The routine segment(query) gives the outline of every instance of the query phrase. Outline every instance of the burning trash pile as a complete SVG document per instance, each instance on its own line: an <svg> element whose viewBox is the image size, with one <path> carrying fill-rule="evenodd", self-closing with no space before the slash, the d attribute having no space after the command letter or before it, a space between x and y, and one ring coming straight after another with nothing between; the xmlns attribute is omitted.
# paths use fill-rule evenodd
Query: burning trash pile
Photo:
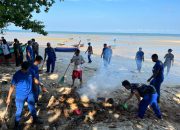
<svg viewBox="0 0 180 130"><path fill-rule="evenodd" d="M110 122L118 120L122 111L128 114L127 108L127 104L123 105L114 101L112 97L107 99L103 97L98 97L97 100L91 99L90 99L85 95L80 96L79 93L77 93L75 89L70 88L66 87L67 88L61 88L58 93L52 95L47 105L47 110L49 115L50 115L55 111L56 114L48 119L49 124L56 124L62 116L67 121L68 121L72 128L73 128L78 125L85 124L93 124L99 122L105 121Z"/></svg>

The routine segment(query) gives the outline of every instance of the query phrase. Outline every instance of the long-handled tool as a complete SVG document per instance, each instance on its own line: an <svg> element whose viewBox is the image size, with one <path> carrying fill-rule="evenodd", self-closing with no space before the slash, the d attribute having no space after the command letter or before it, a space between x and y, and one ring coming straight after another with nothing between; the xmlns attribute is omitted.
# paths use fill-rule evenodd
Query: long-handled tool
<svg viewBox="0 0 180 130"><path fill-rule="evenodd" d="M70 62L66 70L65 71L64 75L63 76L59 81L58 83L61 84L63 84L65 79L65 76L71 64L71 62ZM78 46L80 45L81 41L80 39ZM74 52L74 54L73 57L75 54Z"/></svg>

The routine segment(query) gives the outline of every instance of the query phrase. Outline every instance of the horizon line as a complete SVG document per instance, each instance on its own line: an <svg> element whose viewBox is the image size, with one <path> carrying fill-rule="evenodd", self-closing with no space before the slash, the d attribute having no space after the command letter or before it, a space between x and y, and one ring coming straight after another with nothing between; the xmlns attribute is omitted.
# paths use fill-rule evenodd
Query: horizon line
<svg viewBox="0 0 180 130"><path fill-rule="evenodd" d="M174 35L180 36L180 33L168 33L152 32L108 32L92 31L50 31L50 30L46 32L51 33L62 33L73 34L77 33L78 34L109 34L116 35L120 34L125 35L152 35L150 36L157 35L165 36L169 35L176 36ZM10 31L19 32L26 32L35 33L37 32L32 32L29 30L14 30L6 29L3 31L8 32L12 32ZM40 33L39 35L41 35Z"/></svg>

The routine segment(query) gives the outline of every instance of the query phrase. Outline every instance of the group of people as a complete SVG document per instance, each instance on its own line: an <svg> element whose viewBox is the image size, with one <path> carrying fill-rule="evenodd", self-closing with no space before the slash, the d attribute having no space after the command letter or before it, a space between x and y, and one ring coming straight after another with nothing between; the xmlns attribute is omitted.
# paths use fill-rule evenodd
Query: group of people
<svg viewBox="0 0 180 130"><path fill-rule="evenodd" d="M42 123L38 118L36 112L35 104L39 105L38 104L38 98L41 90L43 92L48 92L39 78L39 65L45 62L47 57L47 69L46 73L53 73L54 71L56 56L55 50L52 48L50 43L47 43L47 48L45 48L44 59L39 55L39 46L37 42L33 38L30 42L29 40L26 49L26 59L27 59L24 63L22 59L17 63L21 65L21 69L16 72L13 76L8 96L6 101L8 105L10 104L13 91L16 89L15 100L16 105L15 126L15 130L20 128L19 124L21 117L25 101L26 103L27 101L29 110L33 118L33 123ZM150 82L150 85L135 83L131 83L127 80L123 81L122 84L126 89L131 90L131 94L129 96L124 102L125 104L129 100L135 95L138 99L139 103L138 117L143 118L146 110L150 104L157 116L160 120L162 117L160 109L158 105L160 97L160 87L164 79L164 66L168 64L171 57L169 52L164 58L169 58L165 65L159 60L157 54L152 54L152 61L156 63L153 68L153 75L146 81ZM74 64L74 68L72 74L72 79L73 81L72 86L74 86L75 79L79 79L82 85L82 70L81 65L85 63L82 55L80 55L80 51L78 48L70 62ZM108 47L106 43L103 48L101 56L103 59L105 67L111 62L112 52L111 46ZM144 53L141 47L136 55L138 69L141 69L141 65L144 58ZM23 55L19 48L20 45L18 40L14 38L14 47L17 51L16 58L19 58L19 55ZM88 44L88 50L84 53L88 53L88 63L92 63L91 56L93 53L93 49L90 42Z"/></svg>
<svg viewBox="0 0 180 130"><path fill-rule="evenodd" d="M172 53L173 50L172 49L168 49L168 53L164 56L165 61L164 62L164 68L168 67L167 68L167 76L169 74L171 66L173 66L174 60L174 55ZM142 66L143 61L144 63L144 51L143 53L141 46L136 54L135 58L137 67L137 69L140 73L141 72Z"/></svg>

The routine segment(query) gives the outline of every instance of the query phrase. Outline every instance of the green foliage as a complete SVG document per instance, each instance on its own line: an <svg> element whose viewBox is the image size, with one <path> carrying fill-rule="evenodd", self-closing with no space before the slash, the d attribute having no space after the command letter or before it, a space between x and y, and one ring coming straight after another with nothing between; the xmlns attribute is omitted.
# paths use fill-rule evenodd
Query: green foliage
<svg viewBox="0 0 180 130"><path fill-rule="evenodd" d="M22 27L22 29L29 30L33 31L31 32L36 32L40 34L47 35L47 33L48 32L44 31L44 27L43 22L35 20L33 20L32 12L33 13L39 13L42 11L48 12L50 8L55 2L55 0L0 0L0 29L3 30L3 28L7 27L10 23L14 23L16 27L17 26Z"/></svg>

